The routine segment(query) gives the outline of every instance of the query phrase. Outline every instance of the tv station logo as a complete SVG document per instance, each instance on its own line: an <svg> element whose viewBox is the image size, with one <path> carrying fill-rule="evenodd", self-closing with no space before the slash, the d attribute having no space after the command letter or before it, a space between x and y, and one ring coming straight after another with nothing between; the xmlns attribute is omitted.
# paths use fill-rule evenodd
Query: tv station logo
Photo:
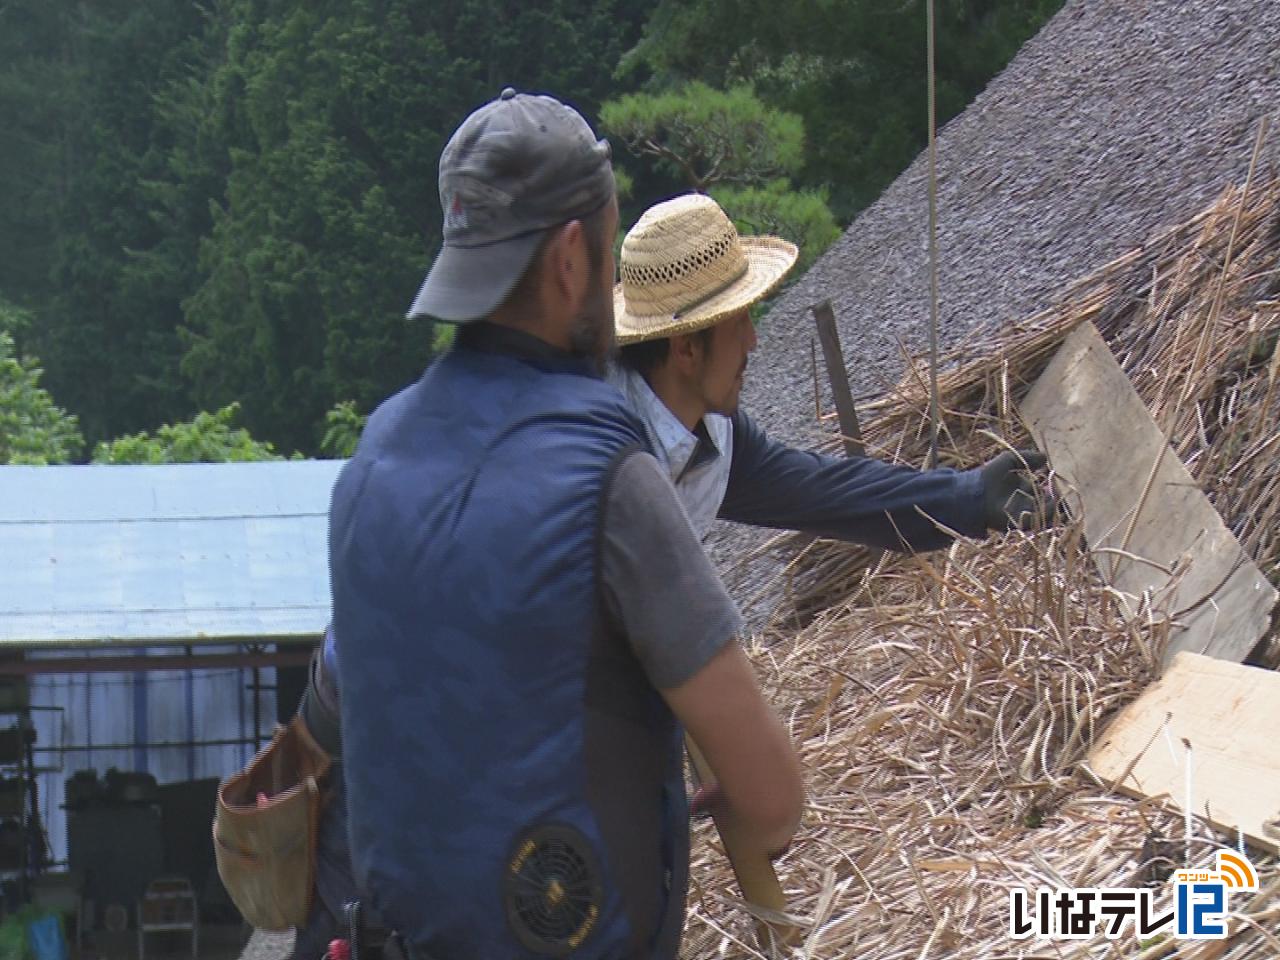
<svg viewBox="0 0 1280 960"><path fill-rule="evenodd" d="M1224 939L1227 935L1228 896L1232 892L1249 892L1258 890L1257 872L1244 853L1220 849L1216 854L1216 871L1184 869L1174 872L1175 895L1171 909L1161 913L1155 902L1155 891L1147 888L1038 888L1033 896L1025 887L1010 890L1009 932L1013 939L1044 939L1065 940L1093 938L1100 930L1109 940L1121 937L1128 925L1139 940L1170 933L1180 939Z"/></svg>

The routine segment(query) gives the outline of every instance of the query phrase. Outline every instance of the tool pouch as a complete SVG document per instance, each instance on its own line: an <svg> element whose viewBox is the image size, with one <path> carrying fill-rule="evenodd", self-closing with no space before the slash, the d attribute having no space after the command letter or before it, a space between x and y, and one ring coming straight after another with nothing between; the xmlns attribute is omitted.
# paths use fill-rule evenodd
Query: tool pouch
<svg viewBox="0 0 1280 960"><path fill-rule="evenodd" d="M247 768L227 778L219 787L213 827L213 841L219 875L234 904L253 927L268 930L281 930L305 924L313 895L316 866L316 841L323 800L323 790L332 760L310 734L300 716L295 716L287 725L278 727L271 741L254 758Z"/></svg>

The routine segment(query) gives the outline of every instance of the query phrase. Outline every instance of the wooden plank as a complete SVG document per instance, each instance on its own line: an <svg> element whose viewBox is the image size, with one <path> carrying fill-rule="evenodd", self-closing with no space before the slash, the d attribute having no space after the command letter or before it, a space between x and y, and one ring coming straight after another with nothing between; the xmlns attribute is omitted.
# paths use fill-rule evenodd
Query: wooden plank
<svg viewBox="0 0 1280 960"><path fill-rule="evenodd" d="M1191 812L1233 835L1237 828L1257 847L1280 854L1280 831L1267 823L1280 817L1280 752L1275 746L1280 723L1280 673L1185 652L1177 654L1163 676L1117 716L1087 760L1088 766L1100 780L1131 796L1154 797L1166 794L1185 814L1187 807L1187 754L1191 756Z"/></svg>
<svg viewBox="0 0 1280 960"><path fill-rule="evenodd" d="M1243 660L1268 630L1277 593L1242 548L1173 451L1093 324L1086 322L1073 331L1020 406L1020 412L1041 449L1047 453L1059 480L1060 491L1077 516L1083 513L1085 536L1104 579L1136 602L1148 593L1156 610L1175 620L1164 663L1183 649L1237 662Z"/></svg>
<svg viewBox="0 0 1280 960"><path fill-rule="evenodd" d="M865 447L848 379L833 311L829 299L811 307L815 320L840 425L846 457L865 456Z"/></svg>

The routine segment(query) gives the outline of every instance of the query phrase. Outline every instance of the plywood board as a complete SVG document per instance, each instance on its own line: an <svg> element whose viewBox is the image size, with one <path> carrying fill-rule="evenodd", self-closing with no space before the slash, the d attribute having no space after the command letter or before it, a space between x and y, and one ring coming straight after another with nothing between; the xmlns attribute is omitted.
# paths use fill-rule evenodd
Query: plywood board
<svg viewBox="0 0 1280 960"><path fill-rule="evenodd" d="M1134 600L1133 612L1146 594L1157 612L1176 620L1165 662L1183 650L1241 662L1268 629L1277 593L1242 548L1174 452L1093 324L1085 323L1072 332L1020 406L1021 415L1058 476L1060 491L1077 515L1083 515L1085 536L1104 579Z"/></svg>
<svg viewBox="0 0 1280 960"><path fill-rule="evenodd" d="M1280 725L1280 673L1184 652L1175 657L1163 676L1117 716L1088 758L1088 766L1101 781L1129 795L1143 797L1167 795L1184 813L1187 808L1187 762L1190 755L1191 812L1234 834L1237 827L1252 844L1275 853L1280 852L1280 830L1267 824L1280 818L1280 751L1275 744Z"/></svg>

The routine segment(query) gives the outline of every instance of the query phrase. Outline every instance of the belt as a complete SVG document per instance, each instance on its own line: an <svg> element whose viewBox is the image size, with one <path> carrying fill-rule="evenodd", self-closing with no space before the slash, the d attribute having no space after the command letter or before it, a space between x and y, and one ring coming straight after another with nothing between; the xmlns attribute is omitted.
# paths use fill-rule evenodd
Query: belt
<svg viewBox="0 0 1280 960"><path fill-rule="evenodd" d="M320 667L320 652L319 648L312 658L308 676L308 682L299 707L299 711L306 726L318 745L335 759L340 759L342 754L341 729L340 717L338 713L328 708L317 690L316 672Z"/></svg>

